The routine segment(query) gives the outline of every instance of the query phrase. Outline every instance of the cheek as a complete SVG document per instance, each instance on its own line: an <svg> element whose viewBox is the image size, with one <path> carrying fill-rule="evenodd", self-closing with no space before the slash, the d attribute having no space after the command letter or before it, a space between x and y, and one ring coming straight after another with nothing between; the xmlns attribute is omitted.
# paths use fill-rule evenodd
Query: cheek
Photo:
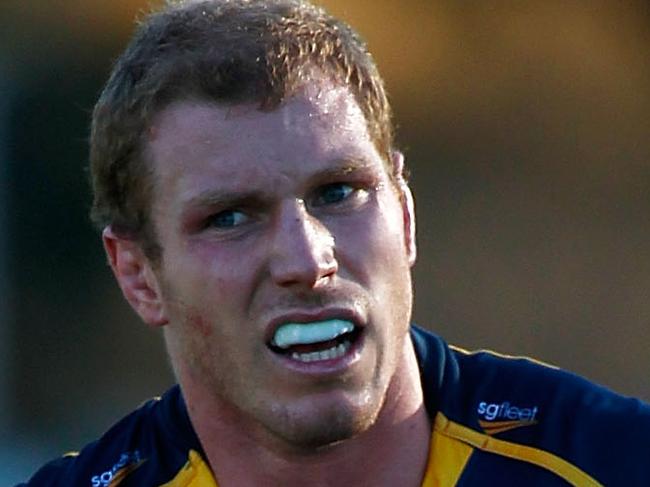
<svg viewBox="0 0 650 487"><path fill-rule="evenodd" d="M181 294L188 303L192 303L196 306L214 304L228 300L241 289L247 276L247 270L246 265L252 260L247 258L241 258L247 250L243 249L237 252L236 246L218 245L208 239L198 239L189 242L184 248L184 252L177 252L176 266L167 273L168 279Z"/></svg>
<svg viewBox="0 0 650 487"><path fill-rule="evenodd" d="M211 337L213 334L213 328L208 320L203 314L196 310L189 310L186 315L186 322L189 327L196 333L202 337L205 338Z"/></svg>
<svg viewBox="0 0 650 487"><path fill-rule="evenodd" d="M253 238L232 242L215 242L207 238L198 238L187 243L185 255L182 256L187 275L191 277L193 284L201 288L205 286L225 290L241 288L257 271L260 264L260 238Z"/></svg>
<svg viewBox="0 0 650 487"><path fill-rule="evenodd" d="M173 321L180 323L194 336L205 338L212 337L218 333L214 328L220 323L227 320L228 316L232 314L236 303L235 299L238 283L221 274L219 269L215 269L214 261L193 258L189 259L177 260L176 266L165 271L164 288L164 298Z"/></svg>
<svg viewBox="0 0 650 487"><path fill-rule="evenodd" d="M353 252L357 261L375 265L392 266L402 258L406 253L403 224L401 212L397 212L392 205L378 205L373 211L350 220L340 228L336 239L338 247L345 252ZM379 268L374 268L375 272Z"/></svg>

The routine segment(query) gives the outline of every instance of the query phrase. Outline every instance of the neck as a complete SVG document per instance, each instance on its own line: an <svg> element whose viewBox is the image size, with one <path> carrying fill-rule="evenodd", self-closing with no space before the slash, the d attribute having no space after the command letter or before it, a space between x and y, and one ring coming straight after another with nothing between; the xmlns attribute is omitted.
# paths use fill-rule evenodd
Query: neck
<svg viewBox="0 0 650 487"><path fill-rule="evenodd" d="M226 406L204 401L205 397L196 394L190 380L182 382L190 416L216 478L220 487L241 486L303 486L306 478L312 486L364 485L385 486L420 486L427 464L431 427L424 405L418 367L411 341L407 339L405 343L405 353L388 388L385 402L374 424L356 437L331 445L308 451L283 446L276 439L242 425L238 413ZM206 404L210 407L195 407Z"/></svg>

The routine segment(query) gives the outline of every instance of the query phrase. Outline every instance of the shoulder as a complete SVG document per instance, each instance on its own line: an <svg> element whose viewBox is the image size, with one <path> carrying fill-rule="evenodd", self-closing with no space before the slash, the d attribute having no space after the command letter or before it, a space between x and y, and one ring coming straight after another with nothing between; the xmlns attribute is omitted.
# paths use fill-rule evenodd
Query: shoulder
<svg viewBox="0 0 650 487"><path fill-rule="evenodd" d="M438 349L436 361L442 370L438 378L423 373L425 382L432 381L435 387L424 385L425 394L437 394L436 411L449 422L481 435L482 441L498 444L519 445L560 459L606 484L619 483L624 479L628 486L650 481L650 467L647 462L650 456L650 406L637 399L622 396L574 374L525 357L510 357L487 351L471 352L448 346L433 334L420 330L420 340L429 349Z"/></svg>
<svg viewBox="0 0 650 487"><path fill-rule="evenodd" d="M43 466L24 486L78 486L106 487L115 484L116 479L122 479L119 485L130 486L159 485L167 481L187 462L189 449L198 449L198 443L189 424L183 424L185 411L180 392L177 386L166 393L163 397L149 400L114 425L99 439L85 446L80 452L66 455Z"/></svg>

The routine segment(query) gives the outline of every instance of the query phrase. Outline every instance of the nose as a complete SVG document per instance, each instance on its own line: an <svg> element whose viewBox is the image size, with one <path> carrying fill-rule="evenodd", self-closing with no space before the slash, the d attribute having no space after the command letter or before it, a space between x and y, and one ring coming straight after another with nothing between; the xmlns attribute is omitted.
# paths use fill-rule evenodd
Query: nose
<svg viewBox="0 0 650 487"><path fill-rule="evenodd" d="M275 219L270 242L271 252L270 269L271 277L277 285L285 287L297 287L314 288L324 283L338 271L338 265L334 252L335 246L334 239L329 230L316 218L309 213L301 200L294 200L281 206Z"/></svg>

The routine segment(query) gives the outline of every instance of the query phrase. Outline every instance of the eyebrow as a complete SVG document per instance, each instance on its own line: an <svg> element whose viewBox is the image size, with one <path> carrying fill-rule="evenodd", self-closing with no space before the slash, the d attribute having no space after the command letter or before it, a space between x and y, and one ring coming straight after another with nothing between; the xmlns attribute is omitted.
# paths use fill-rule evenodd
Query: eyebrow
<svg viewBox="0 0 650 487"><path fill-rule="evenodd" d="M331 173L336 175L339 174L347 174L351 172L358 171L368 170L374 167L372 163L364 159L352 158L348 158L344 159L331 161L331 166L317 174L324 174Z"/></svg>
<svg viewBox="0 0 650 487"><path fill-rule="evenodd" d="M249 204L255 202L259 203L270 200L270 194L266 196L264 191L236 191L213 189L195 195L182 202L182 208L189 209L203 207L213 207L226 205L230 206L235 205Z"/></svg>
<svg viewBox="0 0 650 487"><path fill-rule="evenodd" d="M210 189L192 196L186 200L182 202L182 207L188 209L202 207L231 206L237 206L247 204L262 204L272 200L272 191L254 190L233 191L226 189ZM349 158L344 159L338 159L331 161L327 168L310 175L306 180L308 185L320 180L330 180L345 176L352 173L363 172L374 170L373 164L363 159Z"/></svg>

